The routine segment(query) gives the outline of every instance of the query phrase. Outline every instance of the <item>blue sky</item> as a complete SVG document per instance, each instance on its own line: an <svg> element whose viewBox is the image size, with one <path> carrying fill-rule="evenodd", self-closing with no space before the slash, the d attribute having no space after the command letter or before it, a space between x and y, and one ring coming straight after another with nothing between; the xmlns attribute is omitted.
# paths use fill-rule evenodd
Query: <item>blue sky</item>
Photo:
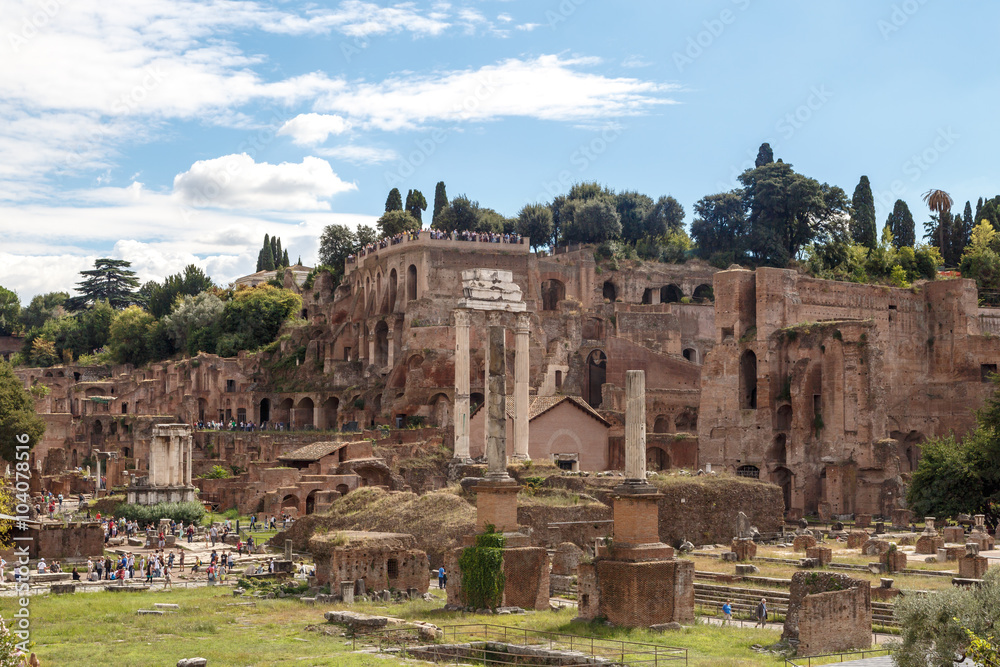
<svg viewBox="0 0 1000 667"><path fill-rule="evenodd" d="M998 194L998 136L991 124L997 104L998 4L936 1L814 3L750 0L610 2L579 0L412 2L263 2L151 0L133 4L88 0L9 0L0 9L0 282L28 301L35 293L70 288L97 256L130 259L143 279L160 278L194 261L222 284L251 270L264 232L280 235L292 258L314 263L318 236L325 224L373 223L391 187L420 189L431 201L436 182L511 216L526 202L547 201L582 179L680 200L691 219L693 204L703 196L732 188L763 140L800 172L852 192L862 173L871 178L881 225L897 197L907 200L919 224L928 217L919 195L930 188L945 188L958 203Z"/></svg>

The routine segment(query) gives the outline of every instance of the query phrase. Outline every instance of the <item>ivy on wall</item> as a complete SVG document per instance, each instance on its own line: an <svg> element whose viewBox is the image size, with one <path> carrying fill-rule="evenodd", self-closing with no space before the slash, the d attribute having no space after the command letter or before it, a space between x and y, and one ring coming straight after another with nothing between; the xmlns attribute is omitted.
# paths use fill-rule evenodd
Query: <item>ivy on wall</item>
<svg viewBox="0 0 1000 667"><path fill-rule="evenodd" d="M494 609L502 603L505 582L502 550L505 545L505 539L502 533L498 532L492 524L487 524L485 532L475 537L475 545L464 549L458 563L462 578L462 596L468 606L479 609L485 608Z"/></svg>

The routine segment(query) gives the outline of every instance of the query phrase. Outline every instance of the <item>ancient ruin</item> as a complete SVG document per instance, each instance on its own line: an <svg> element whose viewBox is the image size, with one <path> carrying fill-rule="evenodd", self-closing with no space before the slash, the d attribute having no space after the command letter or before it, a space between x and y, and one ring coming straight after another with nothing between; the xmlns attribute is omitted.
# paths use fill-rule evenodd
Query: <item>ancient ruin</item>
<svg viewBox="0 0 1000 667"><path fill-rule="evenodd" d="M871 588L868 581L852 578L842 574L813 572L800 572L793 575L782 639L796 645L798 655L809 656L869 647L872 640L872 617Z"/></svg>
<svg viewBox="0 0 1000 667"><path fill-rule="evenodd" d="M192 441L191 426L187 424L162 424L153 426L151 441L149 447L148 474L145 478L133 477L132 482L127 489L127 501L131 503L152 504L163 502L188 502L194 500L196 489L192 484Z"/></svg>

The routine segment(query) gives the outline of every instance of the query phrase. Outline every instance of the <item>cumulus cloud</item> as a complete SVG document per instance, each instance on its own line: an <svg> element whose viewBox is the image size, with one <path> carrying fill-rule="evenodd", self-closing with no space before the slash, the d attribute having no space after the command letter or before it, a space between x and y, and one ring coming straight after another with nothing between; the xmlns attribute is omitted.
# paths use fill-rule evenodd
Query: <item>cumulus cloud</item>
<svg viewBox="0 0 1000 667"><path fill-rule="evenodd" d="M311 113L299 115L284 123L278 131L278 135L291 136L294 143L305 146L314 146L325 142L330 135L341 135L350 128L350 124L342 116Z"/></svg>
<svg viewBox="0 0 1000 667"><path fill-rule="evenodd" d="M392 78L378 83L345 83L343 88L320 97L316 105L320 110L344 114L353 124L385 130L411 129L435 121L487 121L509 116L517 116L560 121L583 121L618 117L642 113L658 105L675 103L665 95L680 88L673 84L660 84L627 77L612 78L586 71L587 67L601 62L593 58L567 58L557 55L546 55L531 59L510 59L480 68Z"/></svg>
<svg viewBox="0 0 1000 667"><path fill-rule="evenodd" d="M313 156L305 157L301 163L257 163L245 152L197 162L187 171L177 175L174 180L174 194L187 204L196 207L214 207L257 210L303 210L330 209L329 201L321 201L339 193L356 189L356 184L344 182L336 175L327 161Z"/></svg>

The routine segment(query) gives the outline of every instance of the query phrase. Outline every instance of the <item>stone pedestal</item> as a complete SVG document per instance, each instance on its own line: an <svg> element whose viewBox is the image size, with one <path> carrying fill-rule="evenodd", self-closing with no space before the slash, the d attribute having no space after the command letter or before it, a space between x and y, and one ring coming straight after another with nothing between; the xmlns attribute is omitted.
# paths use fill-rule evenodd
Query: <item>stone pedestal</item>
<svg viewBox="0 0 1000 667"><path fill-rule="evenodd" d="M827 566L832 560L832 549L828 547L817 546L815 547L806 548L806 554L807 558L817 559L821 566Z"/></svg>
<svg viewBox="0 0 1000 667"><path fill-rule="evenodd" d="M864 543L868 541L869 535L865 532L858 531L849 533L847 537L847 548L861 548Z"/></svg>
<svg viewBox="0 0 1000 667"><path fill-rule="evenodd" d="M947 526L942 529L942 536L945 542L946 543L961 544L965 544L965 534L964 529L960 526Z"/></svg>
<svg viewBox="0 0 1000 667"><path fill-rule="evenodd" d="M938 550L944 547L945 543L944 540L936 535L926 535L922 534L917 540L915 546L917 554L936 555Z"/></svg>
<svg viewBox="0 0 1000 667"><path fill-rule="evenodd" d="M855 514L855 525L857 528L866 529L870 527L871 523L872 516L869 514Z"/></svg>
<svg viewBox="0 0 1000 667"><path fill-rule="evenodd" d="M817 543L816 538L810 535L799 535L793 539L793 549L797 552L804 552L809 548L815 547Z"/></svg>
<svg viewBox="0 0 1000 667"><path fill-rule="evenodd" d="M967 554L959 559L958 564L959 577L970 579L981 579L986 572L989 565L989 559L978 555Z"/></svg>
<svg viewBox="0 0 1000 667"><path fill-rule="evenodd" d="M757 549L756 543L751 538L736 538L732 540L731 549L736 555L738 561L750 561L756 557Z"/></svg>
<svg viewBox="0 0 1000 667"><path fill-rule="evenodd" d="M477 527L477 532L484 532L487 525L493 525L497 532L514 532L518 531L516 496L520 489L519 485L512 480L504 481L491 481L487 480L476 485Z"/></svg>
<svg viewBox="0 0 1000 667"><path fill-rule="evenodd" d="M888 551L880 555L880 562L886 565L887 572L899 572L903 570L907 567L907 554L900 551Z"/></svg>
<svg viewBox="0 0 1000 667"><path fill-rule="evenodd" d="M346 604L352 604L354 601L355 585L355 581L344 581L340 583L340 592L342 600Z"/></svg>

